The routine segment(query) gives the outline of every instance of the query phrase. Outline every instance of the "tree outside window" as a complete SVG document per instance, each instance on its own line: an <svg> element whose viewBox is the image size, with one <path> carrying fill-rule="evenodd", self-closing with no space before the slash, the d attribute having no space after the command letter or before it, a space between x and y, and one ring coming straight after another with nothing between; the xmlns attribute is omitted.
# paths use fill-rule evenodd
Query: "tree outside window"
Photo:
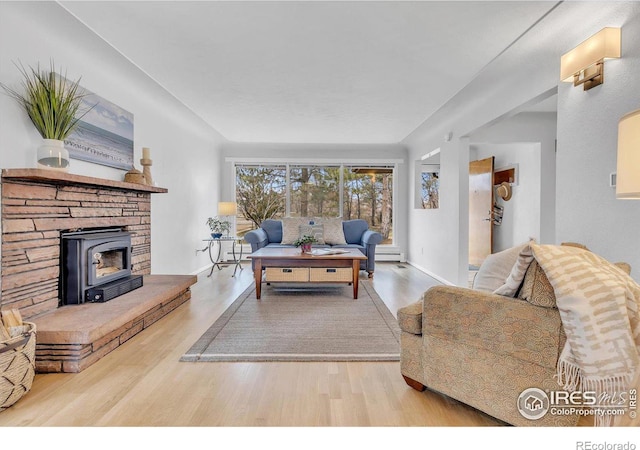
<svg viewBox="0 0 640 450"><path fill-rule="evenodd" d="M429 172L423 171L421 174L421 193L422 209L435 209L439 208L439 172Z"/></svg>
<svg viewBox="0 0 640 450"><path fill-rule="evenodd" d="M340 217L339 204L340 167L312 166L290 166L290 191L291 195L290 216L295 217Z"/></svg>
<svg viewBox="0 0 640 450"><path fill-rule="evenodd" d="M236 200L238 207L238 215L236 219L236 236L242 236L250 230L258 228L264 219L274 219L284 217L286 204L285 200L286 192L286 166L243 166L237 165L236 170Z"/></svg>
<svg viewBox="0 0 640 450"><path fill-rule="evenodd" d="M238 205L237 229L236 234L241 237L248 231L259 227L261 222L266 219L277 219L285 216L288 208L291 217L341 217L345 220L356 219L363 219L367 221L370 229L380 232L383 236L383 244L391 244L393 240L393 167L360 166L290 165L249 165L237 164L236 169L236 201ZM287 168L289 176L289 184L287 185Z"/></svg>
<svg viewBox="0 0 640 450"><path fill-rule="evenodd" d="M343 216L345 220L354 219L363 219L368 221L370 229L380 232L384 238L382 244L392 244L393 180L393 168L363 167L357 167L344 167L344 173Z"/></svg>

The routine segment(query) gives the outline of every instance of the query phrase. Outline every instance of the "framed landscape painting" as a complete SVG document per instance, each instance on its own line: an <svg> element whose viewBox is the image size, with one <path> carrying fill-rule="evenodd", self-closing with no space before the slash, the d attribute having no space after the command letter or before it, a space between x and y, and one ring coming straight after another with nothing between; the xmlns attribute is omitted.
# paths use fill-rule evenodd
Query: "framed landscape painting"
<svg viewBox="0 0 640 450"><path fill-rule="evenodd" d="M134 144L133 139L133 114L125 110L92 92L84 91L88 94L83 99L83 103L80 110L85 111L91 108L89 112L82 117L77 128L65 141L65 146L69 152L71 158L121 169L128 170L133 167Z"/></svg>

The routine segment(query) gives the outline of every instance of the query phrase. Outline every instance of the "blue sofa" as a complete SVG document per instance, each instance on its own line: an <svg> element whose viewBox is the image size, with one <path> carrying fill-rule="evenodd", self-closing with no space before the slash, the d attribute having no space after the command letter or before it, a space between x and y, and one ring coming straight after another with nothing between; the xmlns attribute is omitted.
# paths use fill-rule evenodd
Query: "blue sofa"
<svg viewBox="0 0 640 450"><path fill-rule="evenodd" d="M361 261L361 270L367 271L370 279L372 277L375 269L375 251L376 245L382 241L382 234L368 229L368 224L365 220L359 219L342 221L346 244L336 245L314 245L314 248L321 248L325 247L338 248L357 248L368 258ZM268 219L261 223L261 227L245 234L244 239L251 245L252 253L263 247L295 247L292 245L282 244L282 223L280 220Z"/></svg>

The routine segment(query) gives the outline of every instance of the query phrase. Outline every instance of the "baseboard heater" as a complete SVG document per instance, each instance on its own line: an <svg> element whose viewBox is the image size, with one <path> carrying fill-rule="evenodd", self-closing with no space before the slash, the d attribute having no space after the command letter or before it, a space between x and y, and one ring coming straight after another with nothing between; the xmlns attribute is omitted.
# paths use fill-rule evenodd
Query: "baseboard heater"
<svg viewBox="0 0 640 450"><path fill-rule="evenodd" d="M139 275L133 275L120 279L92 288L86 290L86 295L85 302L105 302L143 286L143 276Z"/></svg>

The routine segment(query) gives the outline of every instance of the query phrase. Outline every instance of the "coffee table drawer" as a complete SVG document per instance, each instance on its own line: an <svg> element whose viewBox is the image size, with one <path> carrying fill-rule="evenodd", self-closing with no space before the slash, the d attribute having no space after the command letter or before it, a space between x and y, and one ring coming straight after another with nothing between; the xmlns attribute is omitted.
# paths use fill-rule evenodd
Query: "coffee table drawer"
<svg viewBox="0 0 640 450"><path fill-rule="evenodd" d="M309 281L314 282L351 282L353 275L353 270L350 268L310 268Z"/></svg>
<svg viewBox="0 0 640 450"><path fill-rule="evenodd" d="M295 268L267 267L265 270L265 278L267 282L309 282L309 268Z"/></svg>

